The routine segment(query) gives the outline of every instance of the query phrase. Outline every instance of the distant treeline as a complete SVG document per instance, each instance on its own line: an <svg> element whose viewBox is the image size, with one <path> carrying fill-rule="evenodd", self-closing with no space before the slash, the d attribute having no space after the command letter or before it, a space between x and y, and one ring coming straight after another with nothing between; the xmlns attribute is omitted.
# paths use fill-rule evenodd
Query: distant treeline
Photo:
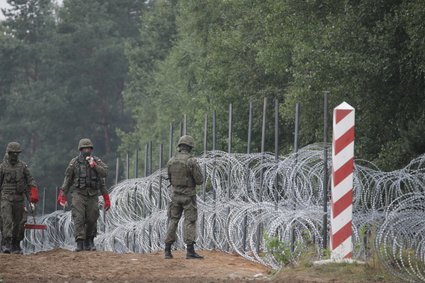
<svg viewBox="0 0 425 283"><path fill-rule="evenodd" d="M414 157L425 152L425 21L425 2L418 0L365 0L355 1L343 0L303 1L281 0L168 0L145 1L131 0L63 0L63 6L56 6L49 0L29 0L25 1L8 1L11 8L5 11L6 19L0 26L0 146L12 140L20 141L24 149L23 157L30 165L38 182L43 186L54 188L62 182L63 173L70 158L76 154L78 141L82 137L90 137L95 144L96 153L110 165L110 180L114 180L115 156L143 148L147 142L168 144L170 122L178 129L183 116L187 115L187 129L201 145L205 115L217 111L217 149L227 150L227 105L232 102L234 114L233 151L245 152L249 101L254 102L252 152L260 151L263 98L267 97L270 102L265 151L274 151L272 101L279 99L281 117L280 134L281 154L292 151L295 103L301 103L300 146L323 141L323 91L329 91L329 118L333 107L344 101L356 108L356 157L372 161L386 171L401 167Z"/></svg>

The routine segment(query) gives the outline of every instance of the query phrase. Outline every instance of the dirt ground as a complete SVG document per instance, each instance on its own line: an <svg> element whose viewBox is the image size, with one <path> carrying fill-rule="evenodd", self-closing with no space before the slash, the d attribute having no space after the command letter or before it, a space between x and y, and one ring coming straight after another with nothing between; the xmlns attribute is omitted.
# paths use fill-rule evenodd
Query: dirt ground
<svg viewBox="0 0 425 283"><path fill-rule="evenodd" d="M215 251L198 251L205 256L205 260L185 260L185 251L173 251L174 259L165 260L162 253L148 254L118 254L110 252L82 252L78 253L60 249L29 255L16 255L0 254L0 283L25 282L99 283L114 282L131 283L142 282L257 282L308 283L322 283L326 282L341 283L354 282L358 283L385 282L399 282L374 265L328 265L316 267L309 264L301 264L291 267L286 267L278 272L269 269L260 264L254 263L236 255Z"/></svg>
<svg viewBox="0 0 425 283"><path fill-rule="evenodd" d="M198 251L205 256L205 260L186 260L184 251L173 251L174 258L170 260L165 260L162 253L150 254L118 254L110 252L73 252L66 250L58 249L31 255L16 255L0 254L0 282L4 283L15 282L63 282L74 283L81 282L88 283L125 282L129 283L138 282L227 282L268 281L270 270L263 266L249 261L239 256L215 251Z"/></svg>

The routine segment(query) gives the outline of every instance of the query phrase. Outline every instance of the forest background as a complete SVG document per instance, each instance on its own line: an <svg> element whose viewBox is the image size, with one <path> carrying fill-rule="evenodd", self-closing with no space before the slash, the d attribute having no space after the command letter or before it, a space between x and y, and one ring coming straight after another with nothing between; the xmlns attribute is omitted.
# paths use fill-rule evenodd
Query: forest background
<svg viewBox="0 0 425 283"><path fill-rule="evenodd" d="M356 108L356 158L372 161L382 170L393 170L405 166L413 158L425 152L425 1L413 0L267 0L158 0L148 1L126 0L65 0L59 5L51 0L8 0L9 7L3 10L5 18L0 24L0 150L10 141L19 141L24 149L20 158L27 162L40 188L47 188L48 210L54 209L55 189L62 184L65 169L70 159L78 154L77 146L80 138L89 137L94 142L96 154L110 166L108 185L114 184L116 157L121 159L119 179L124 178L124 158L128 153L133 163L136 149L143 151L147 143L153 143L153 168L158 168L158 145L164 143L164 152L168 152L168 144L170 123L175 129L174 140L178 140L182 118L186 113L188 131L197 141L196 153L201 154L205 113L210 119L214 110L217 114L217 150L227 150L228 106L232 102L234 116L232 146L233 152L246 152L247 142L248 104L253 103L253 127L251 152L260 152L263 99L268 98L268 109L265 151L274 152L274 131L273 102L276 98L280 104L280 155L293 151L294 119L295 102L301 104L300 146L323 141L323 92L329 91L329 118L333 107L345 101ZM145 164L140 162L141 173ZM208 137L211 146L211 133Z"/></svg>

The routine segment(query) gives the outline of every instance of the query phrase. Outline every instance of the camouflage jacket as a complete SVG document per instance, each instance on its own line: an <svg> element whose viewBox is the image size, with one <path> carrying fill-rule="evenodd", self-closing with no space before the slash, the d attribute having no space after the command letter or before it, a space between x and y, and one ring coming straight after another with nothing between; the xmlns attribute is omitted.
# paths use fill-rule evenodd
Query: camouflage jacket
<svg viewBox="0 0 425 283"><path fill-rule="evenodd" d="M64 190L64 194L67 195L71 187L74 187L78 193L85 195L94 196L99 194L99 191L102 195L107 192L105 182L108 166L99 158L93 155L93 157L97 164L94 168L90 168L88 161L84 159L83 155L79 155L71 160L65 172L65 176L64 181L62 187Z"/></svg>
<svg viewBox="0 0 425 283"><path fill-rule="evenodd" d="M29 191L29 186L37 186L29 170L27 165L23 162L19 160L15 165L10 164L6 157L5 157L0 165L0 191L3 195L8 194L23 194Z"/></svg>
<svg viewBox="0 0 425 283"><path fill-rule="evenodd" d="M200 185L203 183L204 179L201 169L198 163L194 157L189 153L185 151L180 151L182 152L177 152L175 156L168 161L167 166L168 177L172 186L172 192L175 193L190 196L196 195L196 191L195 189L196 185Z"/></svg>

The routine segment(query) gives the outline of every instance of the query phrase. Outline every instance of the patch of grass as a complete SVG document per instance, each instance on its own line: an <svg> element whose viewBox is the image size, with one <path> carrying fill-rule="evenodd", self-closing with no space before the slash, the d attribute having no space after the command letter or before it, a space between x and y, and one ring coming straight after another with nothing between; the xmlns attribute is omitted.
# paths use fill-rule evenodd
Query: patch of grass
<svg viewBox="0 0 425 283"><path fill-rule="evenodd" d="M289 245L282 241L280 241L278 237L268 236L266 232L264 235L265 244L268 252L273 255L273 256L276 260L284 265L287 265L292 262L292 260L291 249Z"/></svg>
<svg viewBox="0 0 425 283"><path fill-rule="evenodd" d="M283 268L273 277L277 282L286 280L288 282L292 279L297 278L298 280L303 279L307 281L310 280L316 280L320 279L326 282L345 282L349 283L360 282L399 282L399 280L391 275L385 269L376 259L372 259L364 264L354 263L332 263L314 266L313 263L314 258L308 259L308 254L304 254L297 265L289 266Z"/></svg>

